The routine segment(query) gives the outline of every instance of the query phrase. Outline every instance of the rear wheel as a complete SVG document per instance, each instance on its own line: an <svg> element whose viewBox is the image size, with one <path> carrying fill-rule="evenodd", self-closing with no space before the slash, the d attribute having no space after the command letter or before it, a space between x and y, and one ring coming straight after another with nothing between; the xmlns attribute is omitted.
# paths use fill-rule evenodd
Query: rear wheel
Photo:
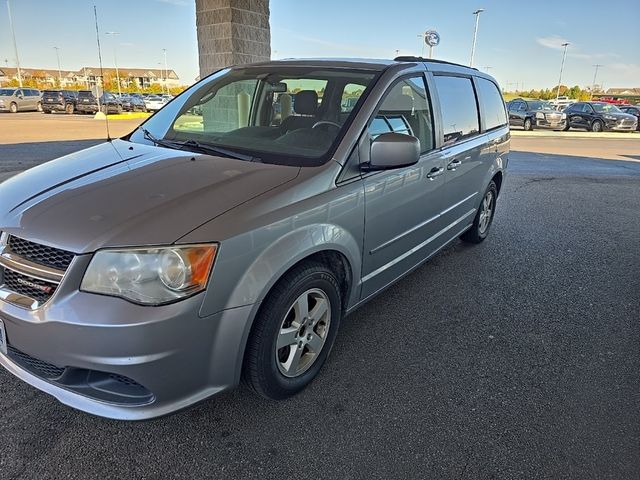
<svg viewBox="0 0 640 480"><path fill-rule="evenodd" d="M263 397L279 400L289 397L304 389L317 375L330 352L338 330L342 311L340 288L335 275L327 266L318 262L309 262L296 267L277 283L264 302L252 328L246 350L243 368L243 380L250 388Z"/></svg>
<svg viewBox="0 0 640 480"><path fill-rule="evenodd" d="M65 105L65 112L68 114L73 114L74 112L74 105L70 103Z"/></svg>
<svg viewBox="0 0 640 480"><path fill-rule="evenodd" d="M18 112L18 108L16 103L11 103L9 109L11 113L16 113Z"/></svg>
<svg viewBox="0 0 640 480"><path fill-rule="evenodd" d="M525 131L529 131L533 130L533 126L532 121L530 118L526 118L524 122L524 129Z"/></svg>
<svg viewBox="0 0 640 480"><path fill-rule="evenodd" d="M602 132L603 130L603 125L601 121L599 120L594 120L594 121L591 126L591 131L594 132Z"/></svg>
<svg viewBox="0 0 640 480"><path fill-rule="evenodd" d="M482 200L471 228L460 237L464 241L471 243L481 243L488 235L489 231L495 212L497 196L497 188L495 182L491 181Z"/></svg>

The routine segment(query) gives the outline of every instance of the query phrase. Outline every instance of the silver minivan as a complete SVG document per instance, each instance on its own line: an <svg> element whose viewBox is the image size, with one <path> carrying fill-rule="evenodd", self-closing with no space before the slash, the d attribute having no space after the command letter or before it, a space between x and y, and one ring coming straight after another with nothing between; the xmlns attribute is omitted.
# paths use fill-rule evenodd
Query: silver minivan
<svg viewBox="0 0 640 480"><path fill-rule="evenodd" d="M390 61L354 60L284 60L223 69L195 84L128 135L33 168L0 184L0 363L14 375L71 406L97 415L120 419L146 419L176 411L239 384L241 380L257 393L278 400L300 392L318 373L332 348L342 319L453 241L483 242L489 231L507 169L510 135L504 102L494 79L474 69L442 61L405 57Z"/></svg>
<svg viewBox="0 0 640 480"><path fill-rule="evenodd" d="M0 111L15 113L19 111L42 111L42 95L39 90L30 88L0 88Z"/></svg>

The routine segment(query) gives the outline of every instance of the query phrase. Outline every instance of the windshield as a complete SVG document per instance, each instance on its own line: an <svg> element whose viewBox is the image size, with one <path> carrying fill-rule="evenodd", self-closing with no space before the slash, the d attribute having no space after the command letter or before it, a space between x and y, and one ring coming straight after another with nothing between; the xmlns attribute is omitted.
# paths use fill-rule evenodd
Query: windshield
<svg viewBox="0 0 640 480"><path fill-rule="evenodd" d="M537 101L529 101L528 103L530 110L553 110L554 108L549 102Z"/></svg>
<svg viewBox="0 0 640 480"><path fill-rule="evenodd" d="M15 89L11 89L3 88L4 89L0 89L0 96L11 96L15 93Z"/></svg>
<svg viewBox="0 0 640 480"><path fill-rule="evenodd" d="M610 104L602 103L593 103L592 105L594 109L597 113L622 113L621 110L614 105Z"/></svg>
<svg viewBox="0 0 640 480"><path fill-rule="evenodd" d="M356 111L353 107L371 84L376 72L354 70L282 65L271 65L226 70L204 80L176 98L144 124L144 128L159 140L197 143L226 149L268 163L292 165L319 165L327 161L332 147L339 141ZM149 143L139 131L130 136L131 141Z"/></svg>

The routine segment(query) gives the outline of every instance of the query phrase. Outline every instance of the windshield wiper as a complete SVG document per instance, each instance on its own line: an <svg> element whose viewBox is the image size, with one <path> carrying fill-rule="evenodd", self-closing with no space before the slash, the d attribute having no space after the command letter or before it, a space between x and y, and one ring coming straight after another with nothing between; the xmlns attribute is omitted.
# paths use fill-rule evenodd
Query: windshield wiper
<svg viewBox="0 0 640 480"><path fill-rule="evenodd" d="M152 134L146 129L141 126L140 128L143 133L145 138L151 141L156 145L174 149L195 149L201 152L201 153L221 155L230 158L253 162L261 162L260 158L255 157L230 150L212 145L202 143L192 139L184 141L180 141L163 139L159 139Z"/></svg>

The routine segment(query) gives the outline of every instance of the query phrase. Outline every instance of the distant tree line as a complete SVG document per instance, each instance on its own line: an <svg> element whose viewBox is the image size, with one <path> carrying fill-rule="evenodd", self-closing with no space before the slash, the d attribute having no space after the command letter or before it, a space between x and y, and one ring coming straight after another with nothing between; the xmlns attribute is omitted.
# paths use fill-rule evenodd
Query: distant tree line
<svg viewBox="0 0 640 480"><path fill-rule="evenodd" d="M547 100L555 99L558 91L557 87L550 89L542 89L538 90L534 89L530 90L518 90L514 92L516 96L526 98L531 98ZM559 92L559 96L566 96L569 98L581 101L589 100L591 96L591 90L583 89L577 85L570 87L561 84Z"/></svg>

